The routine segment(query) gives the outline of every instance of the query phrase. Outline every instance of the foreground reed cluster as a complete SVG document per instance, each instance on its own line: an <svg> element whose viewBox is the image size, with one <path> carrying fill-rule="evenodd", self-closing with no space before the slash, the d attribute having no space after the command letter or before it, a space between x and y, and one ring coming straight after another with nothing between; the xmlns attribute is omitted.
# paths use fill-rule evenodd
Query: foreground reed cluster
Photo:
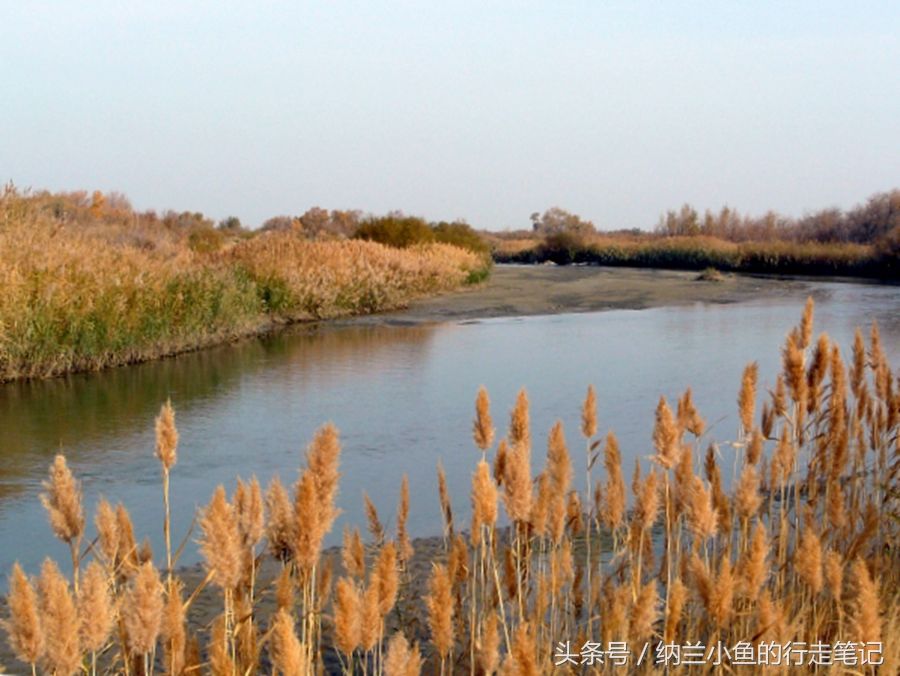
<svg viewBox="0 0 900 676"><path fill-rule="evenodd" d="M341 449L336 428L327 424L314 436L298 479L289 490L275 477L264 493L257 480L238 481L230 498L221 485L198 517L206 576L190 591L176 568L182 547L171 548L168 510L169 472L176 471L178 437L173 409L166 403L157 422L157 456L162 464L166 555L161 571L147 544L138 546L126 507L100 501L94 520L97 536L88 536L79 488L61 455L54 461L43 497L54 533L71 548L73 575L68 580L49 558L34 579L15 566L10 577L6 633L18 660L46 673L289 674L335 673L422 674L654 673L663 669L731 674L752 650L759 670L763 646L771 669L786 673L896 673L900 662L900 554L897 547L900 510L900 395L874 324L868 345L858 331L848 364L826 334L814 338L811 300L799 325L787 335L782 369L769 392L762 394L756 363L746 366L737 399L739 427L731 444L713 444L688 389L673 407L662 397L656 409L652 455L634 465L629 490L616 435L601 432L594 389L588 388L579 428L585 461L575 463L561 422L550 430L543 470L535 476L528 396L520 391L505 434L499 441L485 389L476 396L470 522L460 529L441 467L437 475L444 534L437 549L418 553L408 535L409 485L402 480L395 527L388 529L367 497L368 537L348 527L339 552L323 551L323 541L335 522ZM198 597L218 593L217 614L208 620L191 619ZM794 646L791 661L769 662L774 646Z"/></svg>

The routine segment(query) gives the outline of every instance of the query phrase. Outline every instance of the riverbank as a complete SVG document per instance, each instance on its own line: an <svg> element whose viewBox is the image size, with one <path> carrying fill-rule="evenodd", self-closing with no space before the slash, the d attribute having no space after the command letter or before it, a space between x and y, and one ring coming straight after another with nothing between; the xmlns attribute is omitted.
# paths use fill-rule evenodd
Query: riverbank
<svg viewBox="0 0 900 676"><path fill-rule="evenodd" d="M564 233L543 238L513 239L495 238L492 242L492 255L496 263L526 263L588 264L615 267L633 267L700 271L711 268L721 271L762 274L862 277L876 279L900 279L900 236L896 233L865 242L817 241L791 241L779 239L767 239L737 242L710 236L663 236L648 234L617 235L599 234L584 238Z"/></svg>
<svg viewBox="0 0 900 676"><path fill-rule="evenodd" d="M8 191L0 194L0 365L0 382L57 376L146 361L270 331L280 325L396 309L421 296L456 289L486 278L490 263L485 257L452 245L436 242L399 249L374 242L342 239L313 240L294 230L228 235L207 226L185 226L130 214L73 218L65 209Z"/></svg>

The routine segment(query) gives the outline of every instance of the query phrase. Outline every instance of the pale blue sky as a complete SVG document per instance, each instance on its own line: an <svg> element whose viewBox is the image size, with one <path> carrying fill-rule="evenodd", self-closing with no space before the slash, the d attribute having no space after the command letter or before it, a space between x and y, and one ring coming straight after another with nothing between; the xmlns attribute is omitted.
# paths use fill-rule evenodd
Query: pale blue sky
<svg viewBox="0 0 900 676"><path fill-rule="evenodd" d="M272 214L299 213L313 205L381 212L394 208L436 219L463 217L480 228L527 227L529 213L559 204L604 227L652 227L661 211L688 201L703 209L728 204L756 214L770 208L794 215L825 206L849 207L878 191L900 186L900 2L500 2L128 2L0 1L0 180L37 188L119 190L139 208L200 210L217 219L231 214L254 226Z"/></svg>

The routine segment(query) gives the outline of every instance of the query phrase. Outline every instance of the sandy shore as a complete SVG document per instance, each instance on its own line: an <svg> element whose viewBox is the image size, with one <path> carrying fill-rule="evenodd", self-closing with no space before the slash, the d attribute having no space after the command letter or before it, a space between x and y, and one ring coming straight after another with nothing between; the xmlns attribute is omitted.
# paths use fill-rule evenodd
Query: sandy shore
<svg viewBox="0 0 900 676"><path fill-rule="evenodd" d="M757 298L795 295L808 286L804 280L761 277L742 275L723 275L721 282L699 281L697 272L630 268L615 268L591 266L552 266L496 265L486 284L460 291L415 301L406 310L341 320L339 324L416 324L440 321L460 321L495 317L539 315L573 312L586 312L616 309L639 309L693 303L728 303Z"/></svg>

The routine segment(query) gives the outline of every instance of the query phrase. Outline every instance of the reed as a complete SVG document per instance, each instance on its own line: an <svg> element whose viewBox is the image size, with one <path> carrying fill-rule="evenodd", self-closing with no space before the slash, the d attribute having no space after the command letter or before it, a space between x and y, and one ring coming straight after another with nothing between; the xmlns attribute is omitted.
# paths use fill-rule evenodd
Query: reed
<svg viewBox="0 0 900 676"><path fill-rule="evenodd" d="M40 619L44 640L40 661L47 672L64 676L70 676L81 670L81 649L78 618L75 600L71 593L68 582L61 573L55 562L49 559L45 559L38 582Z"/></svg>
<svg viewBox="0 0 900 676"><path fill-rule="evenodd" d="M42 627L37 592L17 562L13 567L9 582L9 592L7 598L10 615L9 619L1 622L7 634L10 645L16 657L31 666L32 673L36 673L36 666L44 651L44 633Z"/></svg>
<svg viewBox="0 0 900 676"><path fill-rule="evenodd" d="M274 673L311 674L341 668L346 674L493 673L534 674L553 671L552 648L560 641L627 641L631 645L758 642L883 643L884 669L894 669L900 653L888 643L900 626L898 533L900 395L877 328L855 337L849 368L830 338L814 335L812 303L784 343L782 366L761 406L756 405L761 382L755 362L745 368L738 393L733 481L728 486L716 447L688 389L674 412L663 398L657 404L650 462L637 463L628 495L618 441L611 430L597 441L596 396L590 389L581 410L588 469L599 460L604 474L596 481L589 470L583 492L572 488L574 469L561 422L549 429L545 467L535 478L531 466L531 425L526 391L517 394L507 436L495 446L487 390L477 392L472 440L481 453L471 477L471 532L454 532L448 484L439 465L439 505L444 522L445 547L412 549L407 530L410 485L402 480L394 538L389 537L371 501L365 498L371 538L365 544L358 528L345 528L337 572L321 546L337 515L341 449L337 429L328 424L315 433L298 480L287 490L276 477L263 498L258 481L238 479L231 502L221 485L199 514L200 544L207 575L188 591L169 550L164 585L146 546L137 546L127 509L100 500L93 522L98 534L84 552L74 547L73 572L82 571L77 593L52 560L45 563L35 587L18 565L13 566L3 627L15 657L35 673L194 673L205 663L214 674L249 674L264 668L264 650ZM79 484L61 455L54 460L43 498L52 530L67 543L85 539ZM222 590L214 622L199 628L191 605L209 583ZM164 468L175 447L174 411L166 404L158 421L157 454ZM275 573L258 582L255 575L264 556L274 560ZM203 651L193 638L192 627L207 637ZM658 665L630 666L630 672L649 673ZM615 673L613 664L593 665L597 673ZM685 672L706 673L700 665Z"/></svg>
<svg viewBox="0 0 900 676"><path fill-rule="evenodd" d="M455 289L486 276L490 265L481 254L449 244L431 243L400 249L362 240L311 241L298 232L259 232L248 238L224 236L210 227L202 231L218 244L213 247L197 246L197 230L124 209L92 213L71 195L26 194L7 187L0 190L0 358L0 381L53 376L154 359L266 331L285 323L381 311L401 307L418 296Z"/></svg>

